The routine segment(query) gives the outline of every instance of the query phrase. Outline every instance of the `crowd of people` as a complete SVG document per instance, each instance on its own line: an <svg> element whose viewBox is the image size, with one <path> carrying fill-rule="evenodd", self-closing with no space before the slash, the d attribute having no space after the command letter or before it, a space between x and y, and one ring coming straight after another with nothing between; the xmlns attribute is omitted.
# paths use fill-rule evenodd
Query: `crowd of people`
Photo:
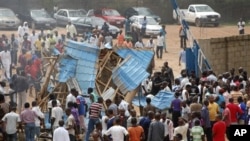
<svg viewBox="0 0 250 141"><path fill-rule="evenodd" d="M189 72L183 68L179 77L174 77L173 70L165 61L160 72L155 72L141 84L142 93L146 98L147 105L143 108L142 113L138 113L133 105L125 101L122 96L116 96L114 100L108 99L104 99L100 97L94 92L93 88L89 88L87 94L79 94L76 89L72 89L66 98L65 107L60 104L64 101L59 101L54 94L50 94L48 102L48 113L42 112L35 100L30 104L27 100L26 91L32 96L32 86L37 94L40 90L40 80L46 70L42 67L46 57L52 56L55 49L64 54L64 43L68 40L86 42L101 48L111 46L121 46L131 48L148 48L152 50L156 50L156 58L162 59L163 49L166 48L166 33L164 25L155 42L151 36L145 45L142 40L145 30L138 31L127 27L130 21L126 18L125 27L125 33L120 30L115 43L108 29L108 25L105 22L101 29L95 28L84 33L82 37L79 37L73 24L70 21L66 27L66 34L59 35L57 30L45 32L43 29L39 32L32 30L31 34L27 22L18 28L17 37L14 33L9 40L4 34L0 39L0 48L1 66L3 71L2 76L3 80L0 84L0 105L1 131L5 140L9 141L13 141L17 140L17 133L24 130L25 138L28 141L32 141L39 137L41 128L50 124L49 130L51 131L53 141L70 141L83 140L88 141L91 139L95 141L111 140L116 141L205 141L224 141L226 136L230 141L230 125L250 125L250 121L249 80L246 72L241 66L236 73L234 68L227 72L216 75L212 70L204 71L200 77L196 77L195 72ZM174 94L175 98L171 103L171 108L164 110L159 110L151 104L151 98L158 94L159 91L166 91ZM182 52L180 55L180 64L185 62L185 56L186 40L180 28L181 44ZM7 95L10 95L10 104L5 100ZM9 83L9 90L5 92L6 83ZM12 74L12 69L16 69L16 74ZM144 18L143 24L147 24L146 18ZM79 134L85 134L84 138ZM47 113L49 118L45 118Z"/></svg>

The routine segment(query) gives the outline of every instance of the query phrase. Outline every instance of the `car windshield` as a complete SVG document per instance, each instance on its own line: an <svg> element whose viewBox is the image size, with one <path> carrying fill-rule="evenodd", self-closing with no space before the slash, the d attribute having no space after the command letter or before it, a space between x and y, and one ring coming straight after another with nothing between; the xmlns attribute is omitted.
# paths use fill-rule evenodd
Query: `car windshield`
<svg viewBox="0 0 250 141"><path fill-rule="evenodd" d="M138 14L141 15L153 15L153 12L148 8L137 8Z"/></svg>
<svg viewBox="0 0 250 141"><path fill-rule="evenodd" d="M156 19L150 18L147 17L147 24L150 25L157 25L158 23L154 20ZM141 23L142 23L144 18L140 18L139 21Z"/></svg>
<svg viewBox="0 0 250 141"><path fill-rule="evenodd" d="M2 9L1 11L0 9L0 17L15 17L15 14L10 10L6 9Z"/></svg>
<svg viewBox="0 0 250 141"><path fill-rule="evenodd" d="M69 17L81 17L85 16L84 12L83 12L79 10L73 10L75 11L72 10L70 11L69 12Z"/></svg>
<svg viewBox="0 0 250 141"><path fill-rule="evenodd" d="M42 10L32 10L31 13L32 18L33 17L46 18L50 18L50 15L46 12L48 11Z"/></svg>
<svg viewBox="0 0 250 141"><path fill-rule="evenodd" d="M116 10L112 9L108 9L103 11L103 15L108 16L120 16L120 13Z"/></svg>
<svg viewBox="0 0 250 141"><path fill-rule="evenodd" d="M196 11L199 12L214 12L214 10L209 6L205 6L207 5L203 6L196 6Z"/></svg>

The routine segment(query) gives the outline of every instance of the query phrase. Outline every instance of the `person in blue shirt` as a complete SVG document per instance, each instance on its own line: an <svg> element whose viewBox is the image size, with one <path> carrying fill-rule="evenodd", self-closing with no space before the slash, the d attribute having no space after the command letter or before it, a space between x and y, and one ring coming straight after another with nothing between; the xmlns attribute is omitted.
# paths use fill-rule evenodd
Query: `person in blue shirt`
<svg viewBox="0 0 250 141"><path fill-rule="evenodd" d="M141 36L143 37L145 35L147 23L147 19L145 15L144 17L141 24L142 24L141 29Z"/></svg>
<svg viewBox="0 0 250 141"><path fill-rule="evenodd" d="M78 106L79 119L80 123L80 128L81 130L85 130L86 132L86 127L84 121L84 117L86 114L86 103L85 99L82 94L80 95L78 95L76 99L76 102Z"/></svg>
<svg viewBox="0 0 250 141"><path fill-rule="evenodd" d="M149 127L151 123L151 122L154 118L154 112L152 111L148 111L147 116L142 118L139 123L140 127L141 125L144 130L144 132L146 136L145 137L145 141L147 141L147 137L149 129Z"/></svg>
<svg viewBox="0 0 250 141"><path fill-rule="evenodd" d="M242 97L240 97L242 96L238 97L238 100L237 98L239 105L240 108L243 112L243 114L239 116L238 120L239 118L239 125L244 125L246 122L247 117L246 119L247 115L247 108L245 103Z"/></svg>
<svg viewBox="0 0 250 141"><path fill-rule="evenodd" d="M128 16L127 16L125 20L125 24L124 22L125 26L125 35L127 36L130 31L130 27L131 21Z"/></svg>
<svg viewBox="0 0 250 141"><path fill-rule="evenodd" d="M223 95L224 91L224 89L220 89L219 92L219 94L217 94L216 101L217 104L220 105L221 105L222 102L225 102L225 99ZM220 109L219 108L221 114L223 112L223 108L219 107Z"/></svg>

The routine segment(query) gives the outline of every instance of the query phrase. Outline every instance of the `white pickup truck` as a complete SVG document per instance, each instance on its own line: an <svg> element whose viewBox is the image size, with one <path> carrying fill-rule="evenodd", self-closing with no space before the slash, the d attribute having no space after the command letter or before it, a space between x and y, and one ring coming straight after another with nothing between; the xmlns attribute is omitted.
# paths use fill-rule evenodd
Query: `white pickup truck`
<svg viewBox="0 0 250 141"><path fill-rule="evenodd" d="M201 27L199 26L204 26L208 24L214 24L212 25L217 26L219 25L219 21L221 17L221 15L213 10L210 6L203 4L191 4L193 5L189 5L188 9L180 9L180 12L185 20L190 23L194 23L195 25ZM177 15L174 9L173 13L173 17L175 20L179 20L179 14L177 18Z"/></svg>

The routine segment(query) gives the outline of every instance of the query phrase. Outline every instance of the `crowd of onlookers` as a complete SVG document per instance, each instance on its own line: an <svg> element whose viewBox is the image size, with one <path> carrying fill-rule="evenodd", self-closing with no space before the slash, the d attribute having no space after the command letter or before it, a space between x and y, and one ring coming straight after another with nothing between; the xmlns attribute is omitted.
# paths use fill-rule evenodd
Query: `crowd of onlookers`
<svg viewBox="0 0 250 141"><path fill-rule="evenodd" d="M0 51L2 74L3 81L0 82L0 105L1 131L5 140L17 140L17 132L24 129L25 139L28 141L32 141L40 136L40 130L43 128L50 130L54 141L68 141L83 140L87 141L91 138L95 141L109 140L118 141L128 140L133 141L206 141L225 141L225 133L230 141L230 125L246 125L250 124L249 118L250 114L249 87L249 81L246 70L241 67L236 72L234 68L227 72L217 75L211 70L202 72L201 77L197 77L193 71L182 70L179 77L174 76L172 68L168 64L168 62L164 62L161 71L154 72L153 74L141 83L142 94L146 97L146 105L140 114L135 109L132 104L126 102L121 96L117 96L113 99L104 99L94 92L93 88L89 88L87 94L79 94L76 89L71 89L66 98L66 103L62 105L63 101L59 101L54 93L49 95L46 113L41 111L35 100L30 105L27 101L27 92L32 96L32 90L33 86L36 93L40 92L40 81L47 68L42 67L46 61L45 57L50 57L53 53L55 49L60 53L64 53L64 44L67 40L71 40L85 42L101 48L109 48L109 46L121 46L131 48L149 48L153 50L164 46L166 32L161 32L154 43L154 38L150 38L146 45L142 41L142 34L133 30L118 33L116 42L114 42L113 37L109 34L107 25L103 25L102 29L95 28L91 31L83 33L82 37L78 37L73 25L69 23L66 28L66 35L59 35L58 31L41 31L37 33L35 30L30 33L27 23L25 21L24 25L19 27L17 37L14 33L9 40L4 34L0 39ZM151 98L156 95L160 91L164 91L173 93L175 97L169 109L163 110L158 109L151 104ZM156 58L162 58L162 48L156 51ZM10 96L10 103L5 100L7 96ZM6 84L9 84L9 91L5 89ZM15 74L12 74L13 70L17 70ZM83 133L85 137L80 136Z"/></svg>

